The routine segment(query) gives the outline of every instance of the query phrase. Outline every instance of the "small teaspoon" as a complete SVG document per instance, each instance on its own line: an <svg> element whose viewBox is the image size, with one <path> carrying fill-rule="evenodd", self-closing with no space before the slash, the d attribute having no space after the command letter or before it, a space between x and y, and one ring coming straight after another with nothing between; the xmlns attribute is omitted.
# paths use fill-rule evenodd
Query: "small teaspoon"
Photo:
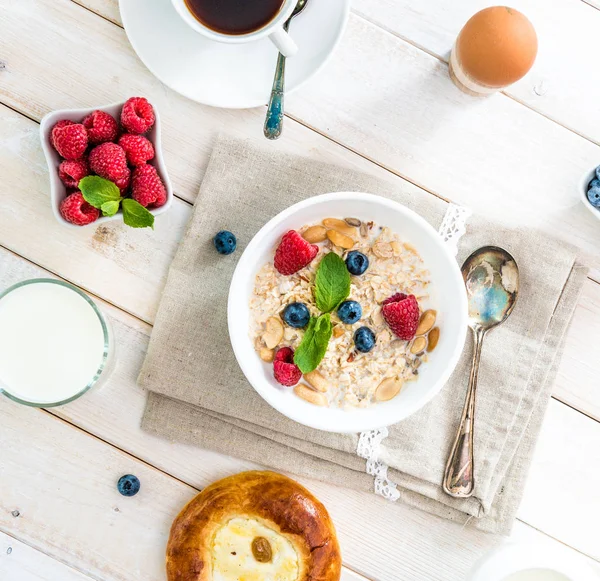
<svg viewBox="0 0 600 581"><path fill-rule="evenodd" d="M282 132L283 127L284 107L285 79L285 73L286 57L279 53L278 57L273 85L267 111L264 127L264 134L267 139L274 140L279 138ZM291 20L303 11L309 0L298 0L295 8L289 19L285 22L284 27L285 31L288 31Z"/></svg>
<svg viewBox="0 0 600 581"><path fill-rule="evenodd" d="M515 259L505 250L492 246L486 246L475 251L467 259L461 268L467 291L469 314L469 326L473 333L474 351L467 395L458 431L446 466L442 488L450 496L458 498L470 497L474 490L474 422L477 381L482 347L485 336L490 330L504 322L513 311L519 291L519 272Z"/></svg>

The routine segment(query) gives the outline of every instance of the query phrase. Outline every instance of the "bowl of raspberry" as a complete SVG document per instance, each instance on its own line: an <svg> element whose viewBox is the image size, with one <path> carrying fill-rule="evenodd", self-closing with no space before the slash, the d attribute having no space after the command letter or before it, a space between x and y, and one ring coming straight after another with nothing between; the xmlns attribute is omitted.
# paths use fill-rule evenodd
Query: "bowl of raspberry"
<svg viewBox="0 0 600 581"><path fill-rule="evenodd" d="M268 222L247 245L237 265L230 287L228 305L228 328L233 351L246 378L264 400L287 417L309 427L337 433L355 433L389 426L414 414L438 394L454 370L463 350L467 327L467 303L465 286L457 261L435 229L419 215L397 202L372 194L344 192L314 196L288 208Z"/></svg>
<svg viewBox="0 0 600 581"><path fill-rule="evenodd" d="M160 119L157 111L145 97L132 97L126 101L97 108L56 110L46 115L40 123L41 142L49 170L51 206L57 221L68 227L81 227L118 219L133 227L153 227L155 216L167 211L171 204L173 196L172 187L163 158Z"/></svg>

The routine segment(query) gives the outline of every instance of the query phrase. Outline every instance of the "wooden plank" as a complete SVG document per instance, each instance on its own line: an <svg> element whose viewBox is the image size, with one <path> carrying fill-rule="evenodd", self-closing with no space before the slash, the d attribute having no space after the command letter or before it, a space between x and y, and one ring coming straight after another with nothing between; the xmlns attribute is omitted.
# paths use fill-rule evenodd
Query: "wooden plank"
<svg viewBox="0 0 600 581"><path fill-rule="evenodd" d="M353 569L379 579L396 578L404 570L407 579L421 578L436 579L460 579L479 557L499 540L469 528L462 530L454 524L403 506L390 511L386 503L376 504L368 519L355 517L364 509L364 495L350 490L344 490L321 483L307 481L307 485L317 493L327 505L337 523L345 551L346 563ZM83 398L64 407L53 409L53 413L171 475L200 488L217 478L233 472L254 467L251 463L236 460L188 446L171 443L144 433L139 427L146 395L135 383L146 349L150 327L104 302L101 307L111 317L119 351L118 364L109 382L99 390L92 390ZM552 477L554 473L567 473L570 467L569 458L576 457L580 463L587 457L594 459L600 436L600 424L574 411L572 416L549 414L542 437L554 446L554 454L542 462L534 461L531 472L538 485L527 495L532 508L522 505L520 517L533 527L545 532L545 527L551 528L557 540L576 539L575 547L587 550L593 541L578 537L577 529L593 526L596 508L579 514L577 519L552 521L553 510L542 511L545 504L564 498L563 483ZM0 288L18 280L43 275L42 269L0 249ZM554 442L555 433L567 428L571 431L578 447L576 451L562 447L560 435ZM592 462L581 469L592 484L598 477L598 466ZM571 485L572 495L579 496L588 491L588 485L577 480ZM562 403L554 401L550 410L566 408ZM536 531L530 535L544 537ZM515 527L521 531L525 524Z"/></svg>
<svg viewBox="0 0 600 581"><path fill-rule="evenodd" d="M600 25L600 12L584 2L569 0L554 0L543 2L532 0L515 0L509 5L525 13L535 26L539 41L539 51L534 67L526 77L505 91L507 94L531 108L597 143L600 142L600 119L597 113L597 104L600 97L600 74L597 69L595 35ZM409 0L355 0L353 9L365 18L413 44L446 61L460 29L473 14L491 4L485 0L465 0L454 6L442 0L414 3ZM560 23L560 34L557 34L557 23ZM598 4L597 0L590 0L590 4Z"/></svg>
<svg viewBox="0 0 600 581"><path fill-rule="evenodd" d="M582 173L598 163L600 148L503 95L476 101L454 89L442 62L357 16L352 16L341 44L328 67L287 101L291 115L340 143L430 191L513 225L539 228L572 243L594 256L594 264L599 267L597 222L578 201L577 184ZM136 92L146 94L164 114L165 155L178 195L193 201L217 131L225 127L232 135L249 136L264 144L261 132L264 110L224 111L197 105L170 92L139 63L121 28L68 0L49 2L35 0L24 19L21 4L13 3L6 7L0 27L7 83L0 86L1 101L37 120L50 109L112 102ZM282 150L304 152L321 159L361 165L364 160L290 122L284 139L267 145ZM71 79L85 79L85 83L73 83Z"/></svg>
<svg viewBox="0 0 600 581"><path fill-rule="evenodd" d="M558 372L553 392L554 396L574 408L583 412L600 421L600 284L588 280L585 284L566 339L564 352Z"/></svg>
<svg viewBox="0 0 600 581"><path fill-rule="evenodd" d="M81 573L16 539L0 531L0 580L5 581L90 581L91 578Z"/></svg>
<svg viewBox="0 0 600 581"><path fill-rule="evenodd" d="M171 522L181 508L195 493L195 489L116 449L43 411L23 407L6 400L0 403L0 425L5 452L0 460L6 491L0 498L0 529L95 578L122 581L134 578L155 581L164 579L164 550ZM357 553L351 547L345 525L335 511L342 496L339 490L335 491L336 502L323 493L328 487L310 483L310 487L328 504L337 523L346 562L358 561L365 568L372 566L371 544L376 546L376 561L370 576L382 580L423 578L448 581L461 579L476 558L500 540L409 509L403 522L379 522L371 527L354 512L342 520L351 519L358 531ZM121 498L115 487L116 480L124 473L135 473L143 483L140 493L132 498ZM360 506L344 500L345 507L360 511ZM417 531L411 517L424 521Z"/></svg>

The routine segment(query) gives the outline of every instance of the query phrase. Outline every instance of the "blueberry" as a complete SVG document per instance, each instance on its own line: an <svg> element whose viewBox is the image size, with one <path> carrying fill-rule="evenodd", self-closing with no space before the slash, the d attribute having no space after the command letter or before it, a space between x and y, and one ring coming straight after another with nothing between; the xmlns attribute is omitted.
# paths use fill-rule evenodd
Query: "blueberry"
<svg viewBox="0 0 600 581"><path fill-rule="evenodd" d="M371 329L367 327L361 327L356 331L354 335L354 339L355 345L357 350L365 353L371 351L375 345L376 339L375 333Z"/></svg>
<svg viewBox="0 0 600 581"><path fill-rule="evenodd" d="M128 474L121 477L117 484L118 491L124 496L134 496L139 492L140 488L140 481L136 476Z"/></svg>
<svg viewBox="0 0 600 581"><path fill-rule="evenodd" d="M216 249L219 253L224 255L228 255L234 252L236 248L237 244L236 238L234 234L228 231L224 230L217 233L213 240L214 245Z"/></svg>
<svg viewBox="0 0 600 581"><path fill-rule="evenodd" d="M369 265L369 261L367 257L362 253L358 251L351 251L347 256L346 261L346 265L349 272L354 275L360 275L364 273L367 269Z"/></svg>
<svg viewBox="0 0 600 581"><path fill-rule="evenodd" d="M596 178L600 180L600 166L598 166L595 171L596 177Z"/></svg>
<svg viewBox="0 0 600 581"><path fill-rule="evenodd" d="M592 187L587 193L588 200L589 200L593 207L600 208L600 187Z"/></svg>
<svg viewBox="0 0 600 581"><path fill-rule="evenodd" d="M588 185L588 190L594 187L600 187L600 179L596 178L594 178Z"/></svg>
<svg viewBox="0 0 600 581"><path fill-rule="evenodd" d="M358 302L354 301L344 301L338 308L337 313L340 319L344 323L349 324L353 324L360 320L362 316L362 307Z"/></svg>
<svg viewBox="0 0 600 581"><path fill-rule="evenodd" d="M286 306L283 312L283 318L286 324L295 328L302 328L306 326L310 319L310 312L305 304L299 302L295 302Z"/></svg>

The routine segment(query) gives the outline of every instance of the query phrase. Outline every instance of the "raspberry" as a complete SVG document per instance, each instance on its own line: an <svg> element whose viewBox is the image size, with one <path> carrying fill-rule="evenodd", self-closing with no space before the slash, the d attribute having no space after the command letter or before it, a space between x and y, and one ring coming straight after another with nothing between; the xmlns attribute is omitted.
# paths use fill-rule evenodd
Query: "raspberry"
<svg viewBox="0 0 600 581"><path fill-rule="evenodd" d="M97 146L90 152L89 159L89 164L92 172L104 178L114 182L125 177L128 171L126 156L124 151L118 144L107 142Z"/></svg>
<svg viewBox="0 0 600 581"><path fill-rule="evenodd" d="M131 175L131 171L127 168L127 172L123 177L116 180L114 182L120 190L123 195L130 184Z"/></svg>
<svg viewBox="0 0 600 581"><path fill-rule="evenodd" d="M299 382L302 376L302 373L298 367L294 364L293 359L294 352L290 347L285 347L278 350L275 355L274 362L274 376L277 382L286 386L294 386Z"/></svg>
<svg viewBox="0 0 600 581"><path fill-rule="evenodd" d="M67 120L61 120L53 128L51 132L51 142L54 147L62 157L68 160L76 160L82 157L86 150L88 143L88 137L86 128L81 124L76 124Z"/></svg>
<svg viewBox="0 0 600 581"><path fill-rule="evenodd" d="M123 106L121 116L121 123L128 132L135 134L142 134L147 132L153 125L155 121L155 116L153 107L144 97L131 97Z"/></svg>
<svg viewBox="0 0 600 581"><path fill-rule="evenodd" d="M109 114L103 111L96 110L83 119L82 123L88 131L88 138L90 143L97 144L115 140L118 134L118 125L115 119Z"/></svg>
<svg viewBox="0 0 600 581"><path fill-rule="evenodd" d="M66 160L61 163L59 167L59 176L60 178L67 188L77 188L80 180L89 174L89 168L87 163L87 159L82 159L74 161L70 161Z"/></svg>
<svg viewBox="0 0 600 581"><path fill-rule="evenodd" d="M275 253L274 264L277 271L284 275L290 275L295 273L309 264L316 256L319 250L317 245L311 244L304 240L298 232L290 230L283 237Z"/></svg>
<svg viewBox="0 0 600 581"><path fill-rule="evenodd" d="M134 169L131 183L131 190L132 198L145 207L149 206L154 207L162 206L166 201L167 197L167 193L162 181L159 176L155 167L151 165L146 164L138 166Z"/></svg>
<svg viewBox="0 0 600 581"><path fill-rule="evenodd" d="M93 222L98 219L100 213L98 209L93 207L85 201L80 191L76 191L64 199L60 204L59 210L64 219L73 224L78 225L85 225Z"/></svg>
<svg viewBox="0 0 600 581"><path fill-rule="evenodd" d="M124 150L126 154L127 160L130 165L137 166L141 165L154 158L155 153L152 143L145 137L141 135L125 134L119 138L118 143Z"/></svg>
<svg viewBox="0 0 600 581"><path fill-rule="evenodd" d="M400 340L411 341L415 336L419 321L419 306L414 295L407 295L403 293L397 293L382 303L382 313L385 320L392 331Z"/></svg>

